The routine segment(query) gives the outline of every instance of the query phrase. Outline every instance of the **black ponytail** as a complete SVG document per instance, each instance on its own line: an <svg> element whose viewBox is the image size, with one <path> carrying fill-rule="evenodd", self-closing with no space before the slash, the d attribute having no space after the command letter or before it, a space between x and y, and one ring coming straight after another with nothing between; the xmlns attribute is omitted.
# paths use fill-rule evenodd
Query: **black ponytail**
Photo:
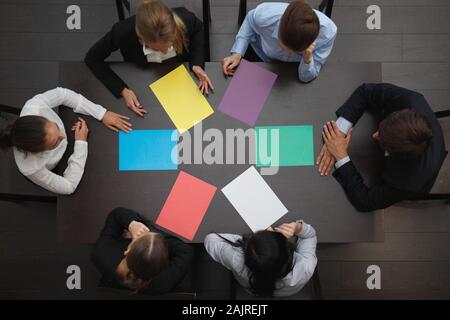
<svg viewBox="0 0 450 320"><path fill-rule="evenodd" d="M48 121L45 117L31 115L18 118L15 122L4 129L0 131L0 148L6 148L14 146L25 152L37 153L45 150L46 125Z"/></svg>
<svg viewBox="0 0 450 320"><path fill-rule="evenodd" d="M256 295L264 297L271 297L276 288L276 282L282 279L293 270L293 257L295 249L295 244L282 235L281 233L268 231L260 231L253 234L244 236L235 243L218 234L217 235L233 246L242 248L244 254L245 264L250 269L249 282L251 291Z"/></svg>
<svg viewBox="0 0 450 320"><path fill-rule="evenodd" d="M0 147L1 149L5 149L13 146L13 143L11 137L11 132L13 125L8 125L6 128L2 129L0 129Z"/></svg>

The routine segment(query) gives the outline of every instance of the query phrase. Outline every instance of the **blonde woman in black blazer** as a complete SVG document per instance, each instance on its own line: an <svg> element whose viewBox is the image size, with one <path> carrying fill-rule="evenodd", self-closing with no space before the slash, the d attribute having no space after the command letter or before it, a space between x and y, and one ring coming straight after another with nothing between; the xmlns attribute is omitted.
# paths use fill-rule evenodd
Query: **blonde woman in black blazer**
<svg viewBox="0 0 450 320"><path fill-rule="evenodd" d="M119 49L125 61L132 62L140 66L145 66L151 62L163 62L169 60L188 61L191 69L200 80L199 89L204 93L208 94L213 87L211 82L204 70L204 43L203 24L193 13L184 8L175 8L171 10L159 1L151 0L145 0L139 5L136 15L115 24L110 31L89 50L85 58L85 62L99 80L117 97L123 97L127 106L141 117L147 112L140 103L134 92L126 84L108 65L104 60L113 52Z"/></svg>

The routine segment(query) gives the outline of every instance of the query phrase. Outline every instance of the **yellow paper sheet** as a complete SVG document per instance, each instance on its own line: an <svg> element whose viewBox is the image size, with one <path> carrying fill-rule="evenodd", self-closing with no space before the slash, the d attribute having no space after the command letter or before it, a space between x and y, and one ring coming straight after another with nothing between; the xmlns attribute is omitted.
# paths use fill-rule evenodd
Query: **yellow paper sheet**
<svg viewBox="0 0 450 320"><path fill-rule="evenodd" d="M179 67L161 78L150 85L151 89L180 133L181 134L209 116L215 112L200 91L184 65L180 65Z"/></svg>

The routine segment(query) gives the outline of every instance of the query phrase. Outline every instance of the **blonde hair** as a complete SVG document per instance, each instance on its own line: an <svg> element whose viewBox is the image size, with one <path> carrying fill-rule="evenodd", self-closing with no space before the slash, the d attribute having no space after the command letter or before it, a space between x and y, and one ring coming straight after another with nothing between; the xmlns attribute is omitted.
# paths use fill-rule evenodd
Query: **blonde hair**
<svg viewBox="0 0 450 320"><path fill-rule="evenodd" d="M186 27L182 20L164 4L157 0L142 0L138 7L136 17L136 32L141 41L145 43L167 43L172 42L174 49L177 54L181 54L185 49L187 51L188 40Z"/></svg>

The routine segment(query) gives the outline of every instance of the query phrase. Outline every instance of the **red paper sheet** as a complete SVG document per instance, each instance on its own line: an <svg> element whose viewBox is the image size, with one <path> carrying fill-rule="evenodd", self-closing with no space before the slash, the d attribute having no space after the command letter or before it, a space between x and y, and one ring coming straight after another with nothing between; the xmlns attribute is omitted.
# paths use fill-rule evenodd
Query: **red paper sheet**
<svg viewBox="0 0 450 320"><path fill-rule="evenodd" d="M178 176L156 222L156 224L191 241L194 237L213 198L217 188L205 182L182 171L181 170Z"/></svg>

